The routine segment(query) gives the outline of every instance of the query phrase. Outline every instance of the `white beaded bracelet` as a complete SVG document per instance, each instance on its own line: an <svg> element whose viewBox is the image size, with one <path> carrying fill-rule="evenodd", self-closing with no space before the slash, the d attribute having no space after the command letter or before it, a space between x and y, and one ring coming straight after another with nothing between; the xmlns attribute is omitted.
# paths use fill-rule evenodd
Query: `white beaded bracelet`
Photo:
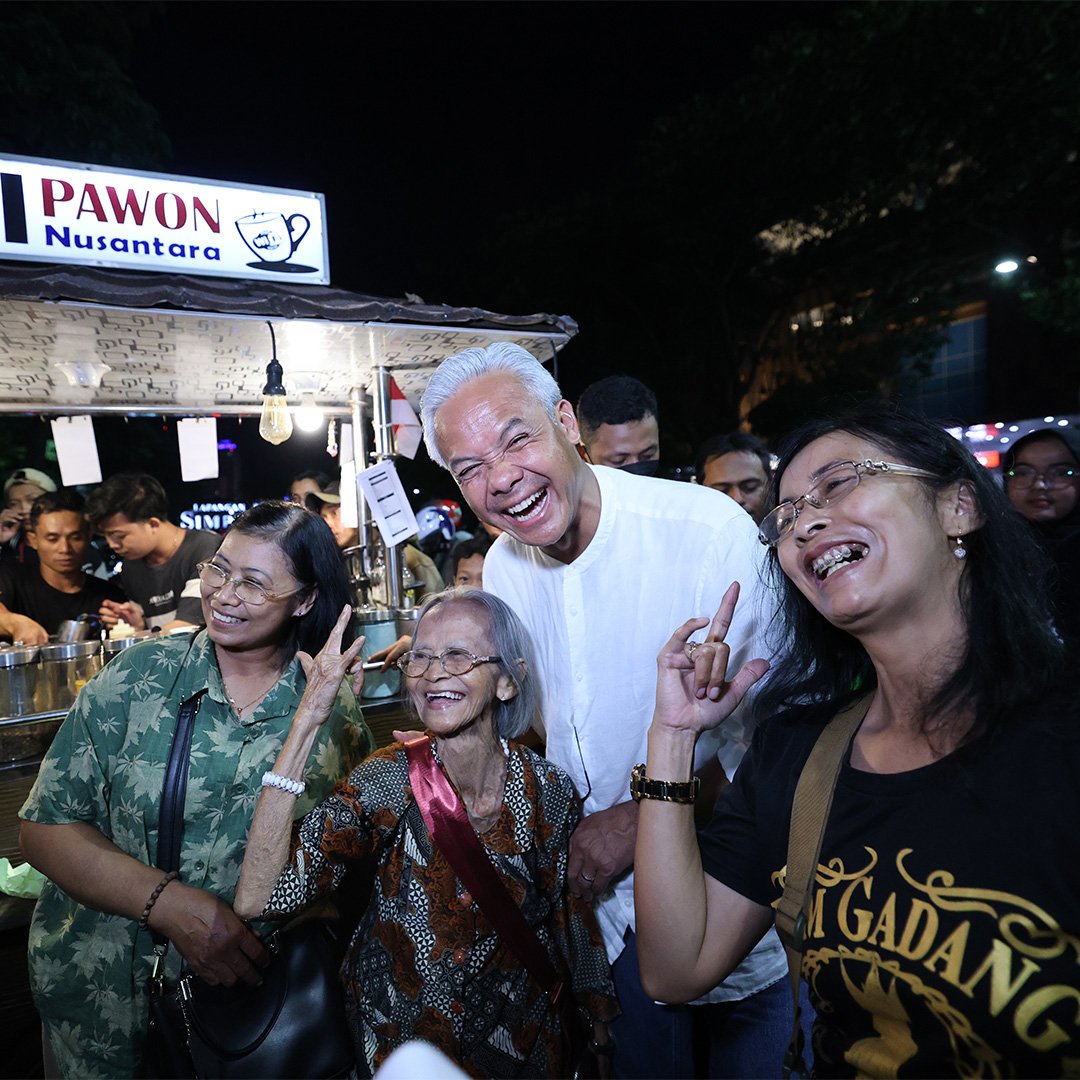
<svg viewBox="0 0 1080 1080"><path fill-rule="evenodd" d="M295 796L301 796L305 790L305 783L282 776L271 771L266 771L262 777L262 786L278 788Z"/></svg>

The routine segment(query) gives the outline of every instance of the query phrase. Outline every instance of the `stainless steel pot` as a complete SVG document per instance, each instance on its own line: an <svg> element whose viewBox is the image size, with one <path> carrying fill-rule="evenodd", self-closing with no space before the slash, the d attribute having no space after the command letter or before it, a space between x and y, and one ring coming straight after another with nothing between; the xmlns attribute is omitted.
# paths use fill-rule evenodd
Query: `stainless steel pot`
<svg viewBox="0 0 1080 1080"><path fill-rule="evenodd" d="M107 663L120 652L151 637L158 636L153 630L136 631L132 636L116 639L106 638L102 643L103 663Z"/></svg>
<svg viewBox="0 0 1080 1080"><path fill-rule="evenodd" d="M100 642L94 641L82 641L52 644L41 646L39 654L41 669L36 698L39 712L66 710L71 706L82 687L102 666Z"/></svg>
<svg viewBox="0 0 1080 1080"><path fill-rule="evenodd" d="M0 717L6 718L27 715L36 712L35 698L40 670L37 661L39 646L15 646L11 647L0 647Z"/></svg>

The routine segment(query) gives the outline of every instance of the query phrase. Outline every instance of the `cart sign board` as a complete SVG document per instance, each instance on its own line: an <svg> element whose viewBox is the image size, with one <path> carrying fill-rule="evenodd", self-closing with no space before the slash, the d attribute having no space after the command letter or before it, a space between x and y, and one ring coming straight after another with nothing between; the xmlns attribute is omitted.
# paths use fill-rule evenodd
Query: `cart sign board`
<svg viewBox="0 0 1080 1080"><path fill-rule="evenodd" d="M0 155L0 258L152 271L317 284L330 283L324 195L64 162Z"/></svg>

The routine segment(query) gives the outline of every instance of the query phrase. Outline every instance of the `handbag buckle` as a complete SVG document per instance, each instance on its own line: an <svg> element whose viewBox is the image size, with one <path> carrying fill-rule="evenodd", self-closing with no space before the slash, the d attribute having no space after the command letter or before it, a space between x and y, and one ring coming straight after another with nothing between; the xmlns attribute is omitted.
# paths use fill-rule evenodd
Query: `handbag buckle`
<svg viewBox="0 0 1080 1080"><path fill-rule="evenodd" d="M154 945L154 958L150 978L148 982L148 991L152 997L160 999L165 995L165 962L169 944Z"/></svg>

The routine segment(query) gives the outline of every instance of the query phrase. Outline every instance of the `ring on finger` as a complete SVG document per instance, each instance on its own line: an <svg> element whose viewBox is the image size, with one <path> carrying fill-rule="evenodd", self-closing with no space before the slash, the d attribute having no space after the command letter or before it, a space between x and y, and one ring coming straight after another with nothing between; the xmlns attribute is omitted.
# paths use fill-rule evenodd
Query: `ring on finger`
<svg viewBox="0 0 1080 1080"><path fill-rule="evenodd" d="M695 641L692 641L687 644L686 648L687 656L691 659L693 659L696 649L703 643Z"/></svg>

